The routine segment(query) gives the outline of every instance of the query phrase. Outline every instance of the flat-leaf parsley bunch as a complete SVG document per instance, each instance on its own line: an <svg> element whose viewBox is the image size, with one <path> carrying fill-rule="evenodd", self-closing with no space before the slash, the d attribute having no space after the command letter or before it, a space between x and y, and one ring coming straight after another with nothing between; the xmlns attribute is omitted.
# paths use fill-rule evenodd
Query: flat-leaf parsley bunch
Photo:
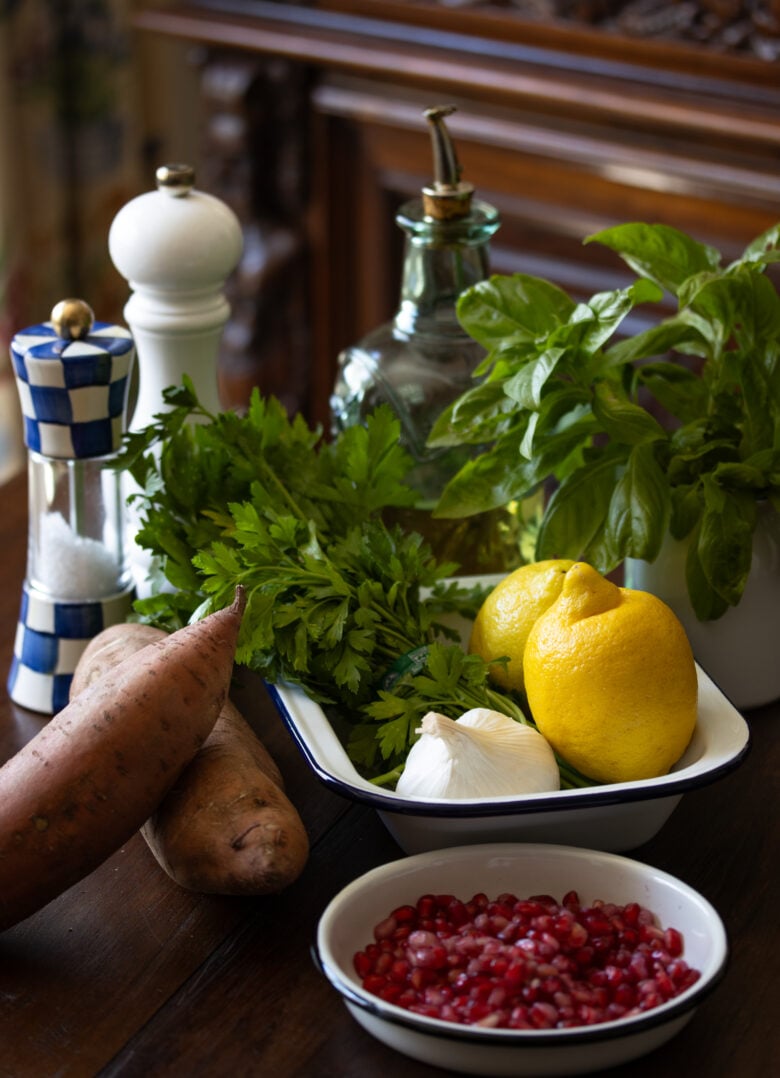
<svg viewBox="0 0 780 1078"><path fill-rule="evenodd" d="M298 416L290 420L280 403L253 393L246 416L228 412L211 415L200 404L188 379L165 392L167 410L143 431L128 434L118 465L129 470L143 491L135 496L142 512L136 541L154 556L153 595L135 603L140 618L170 630L231 603L236 584L243 583L248 597L236 655L237 661L273 683L299 684L338 721L351 758L368 775L402 766L424 712L434 707L454 717L471 707L489 705L527 722L520 703L495 691L488 682L488 668L478 657L465 655L445 615L473 618L486 590L479 586L464 587L449 579L457 566L438 562L419 534L384 524L383 509L414 504L417 494L403 483L411 462L399 444L400 425L388 408L378 408L365 425L350 428L328 443ZM419 669L393 686L386 679L398 660L410 652L419 656Z"/></svg>

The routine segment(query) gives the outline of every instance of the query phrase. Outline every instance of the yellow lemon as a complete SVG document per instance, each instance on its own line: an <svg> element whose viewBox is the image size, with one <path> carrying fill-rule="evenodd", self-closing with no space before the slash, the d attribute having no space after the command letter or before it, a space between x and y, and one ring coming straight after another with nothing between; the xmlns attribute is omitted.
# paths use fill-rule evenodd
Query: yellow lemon
<svg viewBox="0 0 780 1078"><path fill-rule="evenodd" d="M559 598L535 623L527 641L524 662L527 697L531 713L541 733L564 759L587 776L605 783L646 779L665 774L684 752L692 736L697 718L697 677L691 647L681 623L667 605L650 593L618 587L585 563L577 563L566 573Z"/></svg>
<svg viewBox="0 0 780 1078"><path fill-rule="evenodd" d="M491 671L491 678L504 689L522 691L524 686L523 667L523 655L528 635L535 621L559 595L566 572L575 562L563 559L550 559L522 566L508 575L494 587L480 608L473 624L468 650L488 662L506 656L510 662L505 666L494 666Z"/></svg>

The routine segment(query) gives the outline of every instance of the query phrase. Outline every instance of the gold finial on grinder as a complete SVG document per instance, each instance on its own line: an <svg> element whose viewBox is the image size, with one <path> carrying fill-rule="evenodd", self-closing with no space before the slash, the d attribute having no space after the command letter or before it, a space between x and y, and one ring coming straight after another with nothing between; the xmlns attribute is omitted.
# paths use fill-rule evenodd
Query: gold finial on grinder
<svg viewBox="0 0 780 1078"><path fill-rule="evenodd" d="M50 320L58 337L67 340L81 340L88 336L93 326L95 320L92 308L83 300L76 298L67 298L58 302L53 308L51 312Z"/></svg>
<svg viewBox="0 0 780 1078"><path fill-rule="evenodd" d="M195 185L195 172L193 167L187 164L176 163L163 165L157 168L155 175L157 188L175 197L181 197L188 194Z"/></svg>

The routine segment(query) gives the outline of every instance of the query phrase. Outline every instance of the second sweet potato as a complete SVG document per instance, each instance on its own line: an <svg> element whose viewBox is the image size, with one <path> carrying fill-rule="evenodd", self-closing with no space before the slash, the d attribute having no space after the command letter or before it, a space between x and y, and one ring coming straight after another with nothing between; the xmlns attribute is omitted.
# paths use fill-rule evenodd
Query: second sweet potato
<svg viewBox="0 0 780 1078"><path fill-rule="evenodd" d="M230 685L237 636L246 598L238 588L234 605L141 649L82 691L0 769L0 931L28 917L100 865L133 835L163 798L214 727Z"/></svg>
<svg viewBox="0 0 780 1078"><path fill-rule="evenodd" d="M158 862L181 887L200 892L233 895L260 895L280 892L299 876L309 856L308 838L301 819L285 793L278 766L236 707L227 699L210 736L142 828L142 833ZM97 636L84 652L76 670L71 691L75 693L152 640L160 640L166 634L150 626L128 624L113 626Z"/></svg>

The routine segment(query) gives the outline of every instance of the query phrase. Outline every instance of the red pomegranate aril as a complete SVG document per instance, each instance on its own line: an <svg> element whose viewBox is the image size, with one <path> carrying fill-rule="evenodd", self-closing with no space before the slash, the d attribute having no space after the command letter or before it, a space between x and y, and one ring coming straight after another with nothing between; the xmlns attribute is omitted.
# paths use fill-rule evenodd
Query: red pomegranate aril
<svg viewBox="0 0 780 1078"><path fill-rule="evenodd" d="M692 986L701 975L682 959L683 939L677 928L660 929L649 910L634 902L621 906L599 900L584 908L576 892L569 891L560 905L548 894L521 899L508 892L491 899L481 891L465 902L449 894L423 894L414 905L401 905L375 927L375 940L354 956L354 967L366 991L408 1010L447 1021L493 1028L542 1029L591 1025L648 1010Z"/></svg>
<svg viewBox="0 0 780 1078"><path fill-rule="evenodd" d="M409 971L408 976L409 983L414 990L419 993L425 988L435 982L437 971L420 967L414 967Z"/></svg>
<svg viewBox="0 0 780 1078"><path fill-rule="evenodd" d="M374 965L374 971L377 975L386 976L389 972L393 964L393 956L391 952L382 952L378 957Z"/></svg>
<svg viewBox="0 0 780 1078"><path fill-rule="evenodd" d="M373 962L369 955L364 951L355 953L353 960L354 967L359 977L363 980L370 974L373 967Z"/></svg>
<svg viewBox="0 0 780 1078"><path fill-rule="evenodd" d="M387 973L389 980L396 983L402 984L406 983L410 973L410 963L401 959L397 959L391 965Z"/></svg>
<svg viewBox="0 0 780 1078"><path fill-rule="evenodd" d="M623 916L626 924L633 927L637 925L640 912L640 907L638 903L628 903L623 910Z"/></svg>
<svg viewBox="0 0 780 1078"><path fill-rule="evenodd" d="M504 892L496 897L496 902L502 903L512 907L517 903L518 899L517 895L509 892Z"/></svg>
<svg viewBox="0 0 780 1078"><path fill-rule="evenodd" d="M544 1001L534 1003L529 1010L529 1017L531 1022L536 1028L543 1029L547 1029L554 1028L557 1023L559 1015L557 1009L553 1004Z"/></svg>
<svg viewBox="0 0 780 1078"><path fill-rule="evenodd" d="M639 932L636 928L626 926L620 934L620 940L622 944L630 948L634 948L639 941Z"/></svg>
<svg viewBox="0 0 780 1078"><path fill-rule="evenodd" d="M595 952L592 946L585 946L583 947L578 947L572 956L574 962L580 967L589 967L593 962ZM585 937L587 940L587 931Z"/></svg>
<svg viewBox="0 0 780 1078"><path fill-rule="evenodd" d="M658 927L651 923L643 923L640 928L640 942L652 944L663 941L663 932Z"/></svg>
<svg viewBox="0 0 780 1078"><path fill-rule="evenodd" d="M406 923L414 923L417 919L417 911L415 907L411 905L404 905L394 910L391 916L397 924Z"/></svg>
<svg viewBox="0 0 780 1078"><path fill-rule="evenodd" d="M664 944L666 949L670 956L677 957L682 954L683 948L683 942L681 934L676 928L667 928L664 932Z"/></svg>
<svg viewBox="0 0 780 1078"><path fill-rule="evenodd" d="M680 958L675 958L666 966L666 971L677 986L686 981L688 975L691 971L686 962Z"/></svg>
<svg viewBox="0 0 780 1078"><path fill-rule="evenodd" d="M616 987L613 997L613 1002L626 1009L633 1007L636 1003L636 992L634 986L626 983Z"/></svg>
<svg viewBox="0 0 780 1078"><path fill-rule="evenodd" d="M374 929L374 938L378 941L390 938L398 925L392 916L385 919L376 925Z"/></svg>
<svg viewBox="0 0 780 1078"><path fill-rule="evenodd" d="M389 1003L399 1003L403 990L401 985L386 981L378 994L380 998Z"/></svg>
<svg viewBox="0 0 780 1078"><path fill-rule="evenodd" d="M649 976L650 972L646 956L640 952L635 952L632 956L629 968L633 978L637 981L645 979Z"/></svg>
<svg viewBox="0 0 780 1078"><path fill-rule="evenodd" d="M362 981L362 986L366 991L376 995L380 994L386 983L385 976L372 973L364 977Z"/></svg>

